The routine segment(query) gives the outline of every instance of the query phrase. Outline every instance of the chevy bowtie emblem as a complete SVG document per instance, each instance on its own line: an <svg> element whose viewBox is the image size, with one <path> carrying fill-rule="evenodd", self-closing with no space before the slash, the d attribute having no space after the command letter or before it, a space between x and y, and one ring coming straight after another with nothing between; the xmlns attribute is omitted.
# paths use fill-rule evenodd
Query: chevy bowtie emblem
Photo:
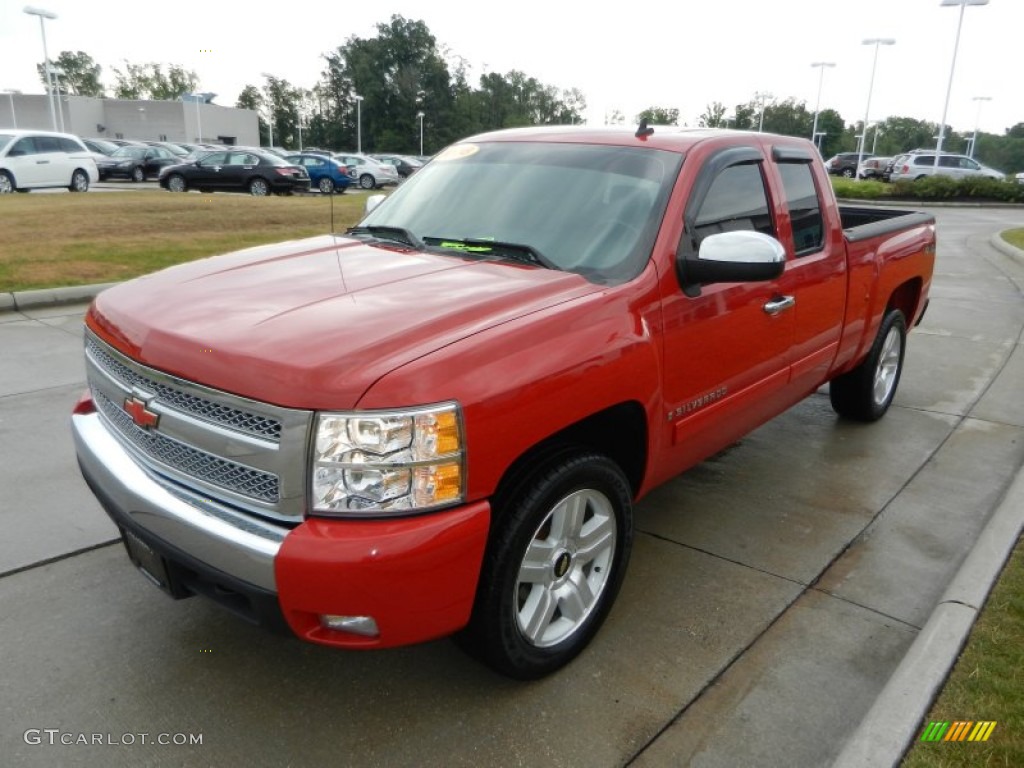
<svg viewBox="0 0 1024 768"><path fill-rule="evenodd" d="M131 418L134 423L141 428L146 429L155 428L159 420L159 415L149 410L146 402L133 396L126 399L124 403L124 410Z"/></svg>

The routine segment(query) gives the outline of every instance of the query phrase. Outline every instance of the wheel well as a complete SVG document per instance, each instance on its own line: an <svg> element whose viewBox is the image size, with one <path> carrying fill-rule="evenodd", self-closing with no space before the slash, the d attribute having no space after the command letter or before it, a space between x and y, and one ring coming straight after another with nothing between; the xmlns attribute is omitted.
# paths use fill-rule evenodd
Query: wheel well
<svg viewBox="0 0 1024 768"><path fill-rule="evenodd" d="M631 401L615 405L577 422L550 436L527 451L512 463L499 483L496 495L500 496L511 492L542 462L549 461L556 455L569 450L589 449L607 456L621 468L630 486L631 495L635 496L642 482L647 462L647 427L645 411L639 403Z"/></svg>
<svg viewBox="0 0 1024 768"><path fill-rule="evenodd" d="M912 326L919 305L922 288L922 282L920 278L913 278L896 288L890 297L886 309L886 313L892 309L898 309L902 311L908 327Z"/></svg>

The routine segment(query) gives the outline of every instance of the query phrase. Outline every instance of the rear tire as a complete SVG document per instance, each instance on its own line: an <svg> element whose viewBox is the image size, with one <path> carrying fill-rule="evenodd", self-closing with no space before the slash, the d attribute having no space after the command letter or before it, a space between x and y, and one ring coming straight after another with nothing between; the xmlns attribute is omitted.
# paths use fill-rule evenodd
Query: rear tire
<svg viewBox="0 0 1024 768"><path fill-rule="evenodd" d="M367 190L371 190L376 188L376 179L370 174L363 174L359 179L359 184L362 189Z"/></svg>
<svg viewBox="0 0 1024 768"><path fill-rule="evenodd" d="M143 167L136 167L132 169L131 180L136 183L140 183L145 181L145 173Z"/></svg>
<svg viewBox="0 0 1024 768"><path fill-rule="evenodd" d="M503 497L495 501L494 522L470 624L456 639L465 650L502 674L519 679L535 679L561 668L583 650L606 618L621 585L629 557L633 532L631 492L622 470L607 457L591 452L566 450L539 465Z"/></svg>
<svg viewBox="0 0 1024 768"><path fill-rule="evenodd" d="M853 178L855 174L854 173L853 169L846 168L841 173L842 177L849 179Z"/></svg>
<svg viewBox="0 0 1024 768"><path fill-rule="evenodd" d="M70 192L88 192L90 181L88 174L83 169L77 169L72 173L71 182L68 188Z"/></svg>
<svg viewBox="0 0 1024 768"><path fill-rule="evenodd" d="M13 177L8 171L0 171L0 194L8 194L14 192L17 188L15 185Z"/></svg>
<svg viewBox="0 0 1024 768"><path fill-rule="evenodd" d="M889 311L884 317L873 345L866 358L854 369L830 381L830 402L836 413L845 418L862 422L872 422L881 418L888 410L894 397L902 373L906 342L906 323L902 311L893 309Z"/></svg>
<svg viewBox="0 0 1024 768"><path fill-rule="evenodd" d="M324 177L319 180L318 185L319 190L322 194L329 195L334 193L335 187L333 180L327 177Z"/></svg>
<svg viewBox="0 0 1024 768"><path fill-rule="evenodd" d="M267 181L260 177L254 177L249 184L249 190L251 195L256 196L268 196L270 193L270 187Z"/></svg>

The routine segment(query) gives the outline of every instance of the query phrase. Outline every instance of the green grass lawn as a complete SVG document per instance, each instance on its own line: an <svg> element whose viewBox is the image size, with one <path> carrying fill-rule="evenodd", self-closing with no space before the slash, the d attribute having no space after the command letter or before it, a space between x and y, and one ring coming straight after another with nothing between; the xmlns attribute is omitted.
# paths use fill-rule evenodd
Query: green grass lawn
<svg viewBox="0 0 1024 768"><path fill-rule="evenodd" d="M4 232L0 242L0 292L117 281L148 273L167 266L251 246L331 232L330 199L319 194L261 198L228 194L175 194L153 191L108 193L6 195L0 198L0 220ZM334 196L334 231L342 231L361 219L365 196L338 195Z"/></svg>
<svg viewBox="0 0 1024 768"><path fill-rule="evenodd" d="M1024 538L1018 543L971 633L967 644L941 693L915 735L915 741L902 764L903 768L941 768L991 766L1024 767ZM995 728L987 742L920 742L921 734L931 721L996 721Z"/></svg>
<svg viewBox="0 0 1024 768"><path fill-rule="evenodd" d="M1002 238L1007 242L1023 250L1024 250L1024 228L1008 230L1001 233Z"/></svg>

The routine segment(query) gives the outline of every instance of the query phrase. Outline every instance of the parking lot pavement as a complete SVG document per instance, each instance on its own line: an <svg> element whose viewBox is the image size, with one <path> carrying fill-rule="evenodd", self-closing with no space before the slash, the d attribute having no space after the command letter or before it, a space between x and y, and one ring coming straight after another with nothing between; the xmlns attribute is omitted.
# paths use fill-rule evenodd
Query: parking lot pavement
<svg viewBox="0 0 1024 768"><path fill-rule="evenodd" d="M1009 212L938 210L940 245L932 302L924 322L910 337L907 366L893 410L874 426L837 421L822 391L639 503L634 554L621 596L597 639L577 661L551 678L523 685L497 677L443 641L385 652L349 653L311 646L249 626L203 600L169 601L132 569L106 520L77 474L66 417L82 381L79 321L83 308L0 314L0 487L14 491L0 515L8 533L0 547L0 670L5 686L0 751L13 765L226 765L245 757L265 765L511 766L827 765L869 708L912 642L1024 459L1024 409L1019 396L1024 364L1024 269L987 245L988 233L1012 225ZM65 747L58 742L95 734L108 743ZM193 746L141 743L146 739L203 739ZM45 729L57 730L57 744L47 744Z"/></svg>

